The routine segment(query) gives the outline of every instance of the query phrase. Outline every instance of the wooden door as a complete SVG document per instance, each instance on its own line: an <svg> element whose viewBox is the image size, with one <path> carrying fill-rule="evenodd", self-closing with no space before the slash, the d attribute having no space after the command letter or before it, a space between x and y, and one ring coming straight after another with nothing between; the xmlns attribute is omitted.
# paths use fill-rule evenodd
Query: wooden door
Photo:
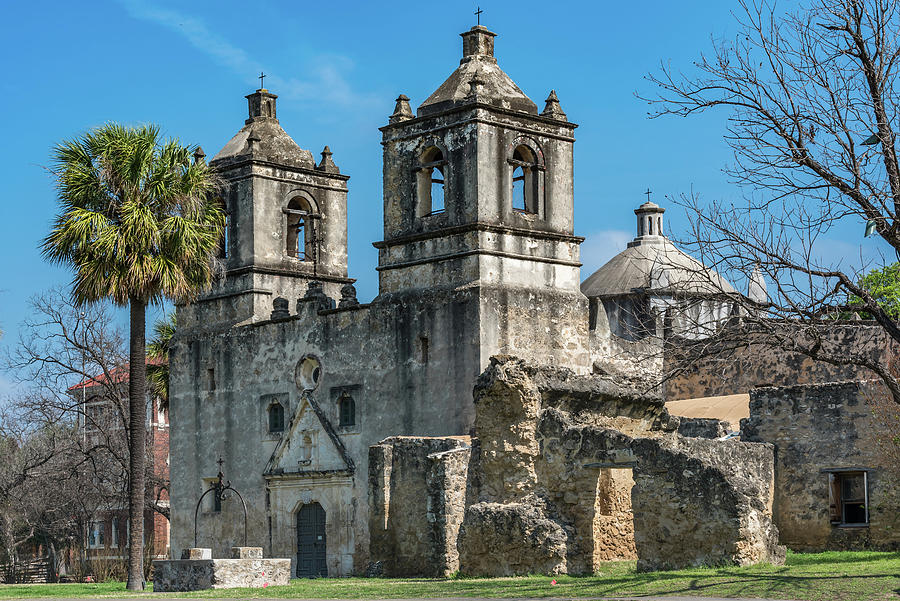
<svg viewBox="0 0 900 601"><path fill-rule="evenodd" d="M304 504L297 513L297 577L327 577L326 555L325 512L319 503Z"/></svg>

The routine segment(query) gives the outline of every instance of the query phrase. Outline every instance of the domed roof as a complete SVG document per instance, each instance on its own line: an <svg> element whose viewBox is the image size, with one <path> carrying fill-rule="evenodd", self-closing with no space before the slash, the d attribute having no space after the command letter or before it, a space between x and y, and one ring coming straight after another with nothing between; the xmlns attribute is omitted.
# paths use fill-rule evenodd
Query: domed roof
<svg viewBox="0 0 900 601"><path fill-rule="evenodd" d="M468 102L475 93L478 101L505 109L537 114L537 107L499 66L493 55L493 38L497 35L480 25L460 35L463 37L463 56L460 65L418 108L417 113L420 117L434 114Z"/></svg>
<svg viewBox="0 0 900 601"><path fill-rule="evenodd" d="M581 284L581 292L589 297L610 297L649 291L660 293L709 295L737 292L722 276L678 248L662 234L662 214L665 210L652 203L643 203L635 212L638 217L638 236L621 252L597 270Z"/></svg>
<svg viewBox="0 0 900 601"><path fill-rule="evenodd" d="M734 293L735 289L721 276L681 250L663 236L661 242L631 246L614 257L585 280L581 285L581 292L589 297L626 295L639 291L650 291L699 294Z"/></svg>

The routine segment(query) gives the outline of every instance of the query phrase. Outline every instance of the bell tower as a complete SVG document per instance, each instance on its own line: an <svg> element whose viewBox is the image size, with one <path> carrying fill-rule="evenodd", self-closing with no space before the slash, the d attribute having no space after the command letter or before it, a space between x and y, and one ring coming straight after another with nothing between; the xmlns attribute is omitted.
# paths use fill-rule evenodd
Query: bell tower
<svg viewBox="0 0 900 601"><path fill-rule="evenodd" d="M211 290L189 305L179 308L179 326L222 327L270 319L274 298L283 297L292 302L304 295L311 281L322 282L324 293L333 299L340 298L340 287L355 280L347 278L347 179L333 162L331 150L326 145L317 164L310 151L300 148L281 126L277 118L275 95L262 87L246 97L250 113L243 127L209 163L222 180L221 200L227 216L226 231L220 253L221 275Z"/></svg>
<svg viewBox="0 0 900 601"><path fill-rule="evenodd" d="M584 239L574 235L573 142L575 125L568 120L552 90L542 113L498 65L494 53L495 34L480 24L461 34L463 55L457 70L413 112L408 97L401 95L387 125L382 127L384 164L384 239L374 244L379 250L380 293L414 289L481 285L579 292L579 243Z"/></svg>

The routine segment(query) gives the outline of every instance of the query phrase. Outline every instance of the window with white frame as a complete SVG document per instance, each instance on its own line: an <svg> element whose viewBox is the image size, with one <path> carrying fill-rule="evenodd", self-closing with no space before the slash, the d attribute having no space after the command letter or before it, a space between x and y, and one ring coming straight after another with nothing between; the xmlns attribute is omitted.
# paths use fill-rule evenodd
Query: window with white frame
<svg viewBox="0 0 900 601"><path fill-rule="evenodd" d="M92 522L89 524L88 535L88 548L95 549L100 548L104 548L105 544L105 523L97 521L99 522Z"/></svg>

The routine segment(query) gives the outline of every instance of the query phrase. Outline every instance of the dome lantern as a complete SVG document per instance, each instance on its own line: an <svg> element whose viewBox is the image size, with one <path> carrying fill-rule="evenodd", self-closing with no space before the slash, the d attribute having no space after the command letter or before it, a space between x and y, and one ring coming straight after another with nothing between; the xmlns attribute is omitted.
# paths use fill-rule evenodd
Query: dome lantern
<svg viewBox="0 0 900 601"><path fill-rule="evenodd" d="M665 237L663 233L663 215L665 209L648 200L633 211L637 217L637 233L636 237L632 242L628 244L629 247L656 242L661 242Z"/></svg>

